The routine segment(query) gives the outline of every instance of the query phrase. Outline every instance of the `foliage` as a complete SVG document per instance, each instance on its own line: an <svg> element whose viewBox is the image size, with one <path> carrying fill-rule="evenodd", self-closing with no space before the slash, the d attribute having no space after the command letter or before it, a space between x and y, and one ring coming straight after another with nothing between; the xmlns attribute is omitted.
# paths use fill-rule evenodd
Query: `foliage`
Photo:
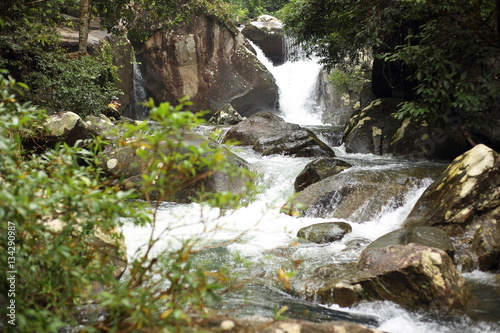
<svg viewBox="0 0 500 333"><path fill-rule="evenodd" d="M17 329L21 332L55 332L62 327L77 324L76 313L85 307L97 308L106 315L106 320L86 323L88 332L96 329L115 332L144 331L153 327L183 326L192 324L193 315L198 314L217 297L217 291L223 287L218 281L230 281L225 271L206 272L192 263L191 258L196 240L184 240L176 250L153 255L152 249L158 239L173 230L167 228L161 236L154 236L157 219L158 202L130 200L137 195L132 191L123 191L108 181L100 167L99 150L61 145L38 156L26 156L21 144L26 131L39 130L44 114L43 110L19 102L18 96L26 87L0 75L0 151L2 158L0 165L0 210L2 247L11 246L9 257L0 255L0 264L15 271L15 293L7 301L15 300ZM149 143L151 155L145 156L150 163L143 175L145 191L149 193L164 184L167 189L160 198L167 197L177 189L166 186L174 178L167 168L158 168L159 163L171 166L175 160L178 172L185 172L195 178L205 178L213 166L227 166L217 148L207 155L208 147L187 146L183 157L163 155L157 149L161 142L177 146L181 128L187 130L199 122L197 117L179 107L163 104L150 110L152 117L160 126L149 128L146 122L128 127L122 144L133 143L135 138ZM149 226L152 230L149 242L143 252L129 264L130 269L120 281L116 279L117 273L113 258L122 256L121 235L117 230L125 221L140 226ZM207 195L213 205L231 206L242 197L233 198L229 193ZM7 228L13 230L15 246L8 243ZM100 235L104 235L108 246L103 247ZM241 172L234 168L225 172ZM208 172L200 175L200 168ZM139 153L142 148L134 146Z"/></svg>
<svg viewBox="0 0 500 333"><path fill-rule="evenodd" d="M59 12L62 7L68 9L69 1L51 1L29 5L19 1L14 1L9 9L11 14L7 17L0 16L4 24L0 27L0 67L9 69L16 78L25 82L32 88L31 93L22 98L45 107L51 112L55 112L63 110L71 110L83 116L102 112L110 96L119 94L117 86L118 81L117 72L118 68L112 64L112 58L110 46L103 43L99 57L79 57L75 54L65 54L61 46L60 36L55 27L63 22Z"/></svg>
<svg viewBox="0 0 500 333"><path fill-rule="evenodd" d="M263 14L268 14L277 15L279 10L283 8L289 1L287 0L272 1L270 0L225 0L231 7L231 17L233 21L240 23L245 23L257 18L259 16Z"/></svg>
<svg viewBox="0 0 500 333"><path fill-rule="evenodd" d="M83 116L102 113L105 109L110 96L120 94L117 85L119 80L117 74L118 69L112 62L109 44L103 42L100 55L96 57L68 57L58 54L48 54L38 57L38 71L22 76L33 88L32 102L43 105L50 111L55 112L69 110Z"/></svg>
<svg viewBox="0 0 500 333"><path fill-rule="evenodd" d="M368 81L365 77L365 73L359 67L351 71L347 71L341 68L336 68L331 71L329 75L330 82L334 85L337 90L342 93L360 92L364 83Z"/></svg>
<svg viewBox="0 0 500 333"><path fill-rule="evenodd" d="M405 116L435 118L444 117L453 112L463 118L477 118L498 113L500 88L499 75L500 48L499 3L492 0L480 0L412 1L408 0L390 1L294 0L283 10L285 24L288 32L298 38L298 43L304 43L329 66L360 63L362 51L372 50L376 56L399 67L406 81L415 87L415 99L403 105L397 117Z"/></svg>
<svg viewBox="0 0 500 333"><path fill-rule="evenodd" d="M188 23L191 18L200 14L206 14L224 23L229 22L229 9L226 3L222 1L212 0L187 0L165 1L147 1L145 0L132 2L125 0L118 0L113 2L105 1L96 1L94 5L101 18L101 23L103 27L115 34L127 34L128 38L133 42L139 42L143 41L153 33L159 30L168 31L175 26L181 23Z"/></svg>

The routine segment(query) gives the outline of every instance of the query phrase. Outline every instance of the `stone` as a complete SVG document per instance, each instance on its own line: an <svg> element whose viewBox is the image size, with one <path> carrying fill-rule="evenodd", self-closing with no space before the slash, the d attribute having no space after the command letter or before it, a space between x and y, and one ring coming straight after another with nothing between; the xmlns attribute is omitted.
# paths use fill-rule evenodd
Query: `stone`
<svg viewBox="0 0 500 333"><path fill-rule="evenodd" d="M346 234L352 232L352 227L348 223L344 222L328 222L324 223L320 223L311 225L300 229L297 234L297 237L302 238L315 243L321 244L328 243L341 240Z"/></svg>
<svg viewBox="0 0 500 333"><path fill-rule="evenodd" d="M401 99L386 98L373 101L365 108L354 112L344 130L343 139L347 152L381 155L389 154L408 157L420 157L442 159L452 159L466 151L469 145L460 129L450 121L446 130L437 126L431 126L426 122L411 118L397 119L392 116L399 108L399 104L405 101Z"/></svg>
<svg viewBox="0 0 500 333"><path fill-rule="evenodd" d="M262 153L264 155L279 154L297 156L316 156L320 155L327 156L334 156L333 149L323 142L311 131L296 124L289 123L285 122L282 118L270 112L261 112L248 118L229 129L224 138L224 141L235 141L242 145L251 145L255 151Z"/></svg>
<svg viewBox="0 0 500 333"><path fill-rule="evenodd" d="M294 188L296 192L300 192L308 186L321 180L337 174L353 166L344 161L333 158L321 157L308 164L301 172L296 178L294 184Z"/></svg>
<svg viewBox="0 0 500 333"><path fill-rule="evenodd" d="M325 69L321 69L316 82L315 96L314 97L318 106L317 109L322 111L321 117L322 123L329 124L336 126L345 126L356 108L359 108L360 92L358 91L344 91L334 84L329 78L329 73Z"/></svg>
<svg viewBox="0 0 500 333"><path fill-rule="evenodd" d="M442 250L414 243L406 245L391 245L387 247L365 249L356 263L352 263L348 269L342 268L320 268L316 270L316 274L307 279L294 291L312 300L327 304L337 304L343 307L350 306L365 301L388 300L412 310L417 309L455 311L461 312L467 310L472 303L472 296L466 281L456 269L450 257Z"/></svg>
<svg viewBox="0 0 500 333"><path fill-rule="evenodd" d="M455 159L446 169L426 190L419 199L407 218L404 222L404 227L417 226L437 226L453 235L453 241L460 258L469 257L475 264L468 269L477 268L484 270L497 270L500 266L499 256L500 250L500 236L498 225L500 221L500 154L484 145L478 145Z"/></svg>
<svg viewBox="0 0 500 333"><path fill-rule="evenodd" d="M403 204L404 197L410 188L421 186L424 179L433 178L443 169L439 166L434 167L426 166L406 169L376 171L378 170L349 169L316 182L308 186L287 202L282 208L282 212L290 215L320 218L327 218L344 219L355 222L364 222L376 219L385 207L397 208Z"/></svg>
<svg viewBox="0 0 500 333"><path fill-rule="evenodd" d="M168 31L158 30L142 44L137 46L137 61L141 63L141 71L148 93L157 101L167 101L175 105L182 97L189 96L192 102L191 111L219 110L229 103L242 116L247 117L259 111L275 110L278 97L278 89L273 76L257 58L242 34L231 24L224 25L214 18L206 15L200 14ZM208 113L207 120L212 116Z"/></svg>
<svg viewBox="0 0 500 333"><path fill-rule="evenodd" d="M258 19L249 23L242 29L242 34L261 48L266 57L272 61L274 65L280 65L285 61L284 48L284 38L283 25L281 21L275 17L268 15L263 15L256 18Z"/></svg>
<svg viewBox="0 0 500 333"><path fill-rule="evenodd" d="M234 108L231 104L228 104L218 111L210 118L208 122L215 125L235 125L244 120L245 118L242 117Z"/></svg>
<svg viewBox="0 0 500 333"><path fill-rule="evenodd" d="M45 131L39 133L35 136L26 136L23 140L23 145L25 149L39 153L41 153L48 149L54 148L57 143L65 143L73 147L78 141L93 140L98 133L96 129L88 124L80 118L80 116L73 112L66 111L49 116L45 121L44 124Z"/></svg>
<svg viewBox="0 0 500 333"><path fill-rule="evenodd" d="M419 244L440 249L444 251L452 258L453 258L455 251L454 246L449 236L441 229L437 227L431 227L421 226L419 227L401 228L384 235L374 241L367 246L366 249L386 247L392 245L406 245L413 243Z"/></svg>

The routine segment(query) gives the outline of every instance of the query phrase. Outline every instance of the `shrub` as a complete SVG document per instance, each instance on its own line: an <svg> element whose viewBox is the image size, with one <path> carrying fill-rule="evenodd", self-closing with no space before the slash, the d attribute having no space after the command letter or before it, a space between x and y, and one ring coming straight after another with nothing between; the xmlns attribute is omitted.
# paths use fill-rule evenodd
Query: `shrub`
<svg viewBox="0 0 500 333"><path fill-rule="evenodd" d="M148 226L154 231L159 202L150 200L138 201L133 191L123 191L108 181L99 166L98 149L61 145L39 156L29 156L22 151L21 140L26 131L39 130L44 111L29 105L19 103L17 93L22 92L26 86L16 83L13 79L0 76L0 153L2 157L0 164L0 210L2 246L8 250L8 256L0 256L0 265L13 273L13 284L1 284L6 299L0 299L2 309L7 309L7 304L15 304L14 322L19 332L55 332L62 327L78 325L76 314L84 306L99 309L106 319L87 322L85 330L90 331L94 329L117 332L140 331L155 327L194 325L193 316L201 313L208 303L217 298L217 290L226 287L218 280L231 281L224 271L208 273L192 263L190 258L197 240L186 240L175 250L152 256L151 250L158 239L151 233L150 240L142 253L129 264L129 271L119 281L114 258L123 256L121 233L115 232L126 220L138 226ZM145 122L139 125L128 125L122 144L134 143L136 138L149 143L148 154L142 155L149 163L143 174L144 187L147 192L166 187L161 193L163 197L176 190L167 185L171 176L167 168L158 168L159 163L173 166L195 177L203 178L211 172L202 175L198 170L210 170L217 166L227 167L219 148L199 147L188 147L188 154L171 156L158 154L157 148L161 141L173 145L179 144L181 130L187 130L199 123L198 116L182 110L186 103L176 107L165 104L152 108L151 115L159 126L151 127ZM234 206L242 198L228 193L212 193L203 197L212 205ZM105 239L108 245L103 247L98 238ZM11 323L4 323L2 329L8 329ZM248 172L233 168L230 172Z"/></svg>

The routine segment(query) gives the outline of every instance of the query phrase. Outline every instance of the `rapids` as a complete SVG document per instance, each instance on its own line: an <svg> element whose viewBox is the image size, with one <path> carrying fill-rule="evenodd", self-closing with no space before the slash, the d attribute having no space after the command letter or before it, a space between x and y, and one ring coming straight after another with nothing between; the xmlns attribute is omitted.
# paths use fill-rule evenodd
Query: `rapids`
<svg viewBox="0 0 500 333"><path fill-rule="evenodd" d="M346 220L352 227L352 231L341 240L328 244L313 244L298 240L295 235L300 228L313 224L333 220L318 218L297 218L280 213L280 208L294 192L293 183L296 176L312 158L294 158L280 155L262 156L247 147L235 147L234 152L247 161L253 170L259 174L260 195L247 207L226 213L197 204L162 203L158 215L158 224L155 230L156 235L164 234L161 242L155 247L153 255L169 249L175 249L183 239L199 237L197 260L205 264L208 271L224 265L240 275L252 277L245 287L225 296L217 307L218 311L236 316L256 316L273 317L284 305L290 309L282 314L294 318L316 321L347 320L361 323L391 333L500 332L500 282L491 274L479 272L463 274L474 286L473 290L484 302L469 316L446 316L432 312L408 311L391 302L367 302L348 308L306 302L287 291L277 280L279 270L290 272L296 269L291 285L314 268L326 264L355 261L365 246L382 235L399 228L417 200L433 179L427 178L408 188L403 200L389 203L374 219L358 222ZM310 95L320 68L315 60L300 58L275 67L265 58L260 50L254 45L261 60L275 76L280 89L280 110L285 120L303 125L325 125L320 122ZM428 168L437 166L434 162L398 159L393 157L346 153L341 145L334 146L337 157L353 164L352 170L369 170L376 173L410 167ZM151 230L145 227L136 227L127 222L123 228L129 257L135 256L148 241ZM202 129L208 131L210 127Z"/></svg>

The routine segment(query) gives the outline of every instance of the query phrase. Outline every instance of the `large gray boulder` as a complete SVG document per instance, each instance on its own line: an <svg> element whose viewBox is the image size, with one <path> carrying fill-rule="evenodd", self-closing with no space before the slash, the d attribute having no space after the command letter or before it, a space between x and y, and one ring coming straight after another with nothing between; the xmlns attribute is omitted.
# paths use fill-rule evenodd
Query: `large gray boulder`
<svg viewBox="0 0 500 333"><path fill-rule="evenodd" d="M261 48L264 54L276 65L282 64L285 60L284 49L284 35L282 22L278 19L269 15L261 15L256 20L249 23L242 29L242 34Z"/></svg>
<svg viewBox="0 0 500 333"><path fill-rule="evenodd" d="M300 229L297 234L297 237L319 244L328 243L340 240L348 233L352 232L352 227L348 223L344 222L325 222L311 225Z"/></svg>
<svg viewBox="0 0 500 333"><path fill-rule="evenodd" d="M171 31L157 31L144 43L137 47L137 55L147 90L155 100L175 103L184 96L190 96L192 103L191 111L212 110L219 110L229 103L244 117L249 116L259 111L274 110L278 97L278 90L273 76L255 56L242 34L232 25L223 25L216 19L203 14L177 26Z"/></svg>
<svg viewBox="0 0 500 333"><path fill-rule="evenodd" d="M294 184L294 188L296 192L300 192L308 186L321 180L337 174L353 166L344 161L333 158L326 157L322 157L313 161L306 165L306 166L296 178Z"/></svg>
<svg viewBox="0 0 500 333"><path fill-rule="evenodd" d="M454 158L467 150L469 145L465 137L457 127L450 123L445 129L431 126L426 121L419 121L412 118L396 119L391 115L398 111L398 106L404 100L388 98L390 99L378 99L370 103L367 107L354 113L345 128L343 139L347 152L358 153L370 153L378 155L391 154L401 156L446 159Z"/></svg>
<svg viewBox="0 0 500 333"><path fill-rule="evenodd" d="M362 222L376 219L382 212L383 208L390 206L396 208L403 203L404 196L412 188L422 185L423 179L434 178L441 168L417 167L404 169L388 170L376 170L356 169L352 168L345 171L318 181L308 186L287 202L281 209L284 213L296 216L345 219L356 222Z"/></svg>
<svg viewBox="0 0 500 333"><path fill-rule="evenodd" d="M455 251L454 245L449 237L442 229L435 227L420 226L418 227L411 227L398 229L380 237L371 243L366 248L366 250L370 249L386 247L392 245L407 245L411 243L415 243L444 250L451 258L453 258Z"/></svg>
<svg viewBox="0 0 500 333"><path fill-rule="evenodd" d="M282 118L270 112L262 112L254 115L234 126L226 133L224 141L235 141L242 145L251 145L255 151L259 152L265 155L280 154L300 157L319 156L335 156L333 149L323 142L310 130L295 124L285 122Z"/></svg>
<svg viewBox="0 0 500 333"><path fill-rule="evenodd" d="M500 154L484 145L478 145L454 160L448 167L426 190L416 204L404 223L405 227L416 226L435 226L443 228L453 238L458 251L457 264L461 265L464 270L469 270L477 268L484 270L497 270L500 266Z"/></svg>
<svg viewBox="0 0 500 333"><path fill-rule="evenodd" d="M343 307L348 306L364 301L388 300L410 309L456 310L461 311L467 310L471 303L471 293L465 280L456 269L450 257L442 250L422 245L413 243L406 245L392 245L387 247L366 249L361 255L357 262L344 267L326 266L318 268L313 275L295 286L295 291L309 299L326 304L338 304Z"/></svg>
<svg viewBox="0 0 500 333"><path fill-rule="evenodd" d="M97 129L91 126L83 120L80 116L73 112L67 111L49 116L43 123L43 130L42 130L34 136L27 136L23 138L23 145L27 150L41 152L47 149L53 148L57 143L65 143L73 147L77 142L81 142L83 140L92 140L98 133Z"/></svg>
<svg viewBox="0 0 500 333"><path fill-rule="evenodd" d="M336 85L330 80L328 70L322 69L319 73L315 87L315 95L314 97L318 106L317 109L321 111L321 118L323 123L325 123L337 126L344 126L347 124L355 109L359 107L360 91L345 91Z"/></svg>

